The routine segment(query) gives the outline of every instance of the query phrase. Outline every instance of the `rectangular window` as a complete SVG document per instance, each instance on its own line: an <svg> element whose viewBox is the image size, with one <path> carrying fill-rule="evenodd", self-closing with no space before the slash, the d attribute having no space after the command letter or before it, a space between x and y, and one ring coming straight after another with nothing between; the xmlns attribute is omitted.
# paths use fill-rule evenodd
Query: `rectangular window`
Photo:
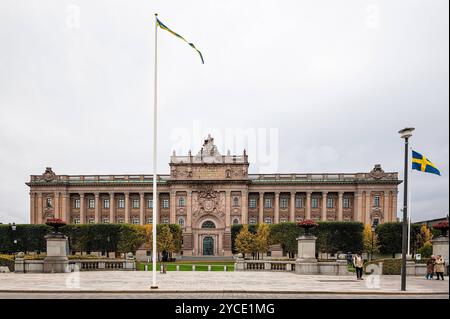
<svg viewBox="0 0 450 319"><path fill-rule="evenodd" d="M296 208L302 208L303 206L303 198L299 196L300 197L296 197Z"/></svg>
<svg viewBox="0 0 450 319"><path fill-rule="evenodd" d="M270 218L265 218L264 222L267 224L272 224L272 219Z"/></svg>
<svg viewBox="0 0 450 319"><path fill-rule="evenodd" d="M350 202L348 197L344 197L343 200L343 207L345 208L349 208L350 206Z"/></svg>
<svg viewBox="0 0 450 319"><path fill-rule="evenodd" d="M328 197L327 200L327 208L333 208L334 206L334 199L332 197Z"/></svg>
<svg viewBox="0 0 450 319"><path fill-rule="evenodd" d="M125 208L125 200L123 199L118 199L118 208L122 208L121 209Z"/></svg>
<svg viewBox="0 0 450 319"><path fill-rule="evenodd" d="M107 209L111 208L110 207L109 203L110 205L109 199L104 199L103 202L103 208Z"/></svg>
<svg viewBox="0 0 450 319"><path fill-rule="evenodd" d="M109 218L103 218L102 221L102 223L107 224L109 223Z"/></svg>
<svg viewBox="0 0 450 319"><path fill-rule="evenodd" d="M288 207L288 199L284 197L283 196L280 200L280 208L285 209Z"/></svg>
<svg viewBox="0 0 450 319"><path fill-rule="evenodd" d="M313 197L311 200L311 207L314 208L318 208L318 203L319 201L317 197Z"/></svg>
<svg viewBox="0 0 450 319"><path fill-rule="evenodd" d="M122 224L124 223L124 219L122 218L117 218L117 223Z"/></svg>
<svg viewBox="0 0 450 319"><path fill-rule="evenodd" d="M75 199L74 202L74 208L79 209L80 207L80 199Z"/></svg>
<svg viewBox="0 0 450 319"><path fill-rule="evenodd" d="M89 218L88 221L89 224L94 224L95 223L95 219L93 218Z"/></svg>
<svg viewBox="0 0 450 319"><path fill-rule="evenodd" d="M378 196L374 196L374 207L380 207L380 197Z"/></svg>
<svg viewBox="0 0 450 319"><path fill-rule="evenodd" d="M303 218L299 217L297 217L296 220L297 223L303 221Z"/></svg>
<svg viewBox="0 0 450 319"><path fill-rule="evenodd" d="M47 201L47 207L51 208L52 206L52 198L48 197L46 201Z"/></svg>
<svg viewBox="0 0 450 319"><path fill-rule="evenodd" d="M74 224L80 224L80 219L78 218L74 218L73 221Z"/></svg>
<svg viewBox="0 0 450 319"><path fill-rule="evenodd" d="M138 225L139 223L139 218L132 218L132 224Z"/></svg>
<svg viewBox="0 0 450 319"><path fill-rule="evenodd" d="M249 203L249 207L252 208L256 208L256 198L250 198Z"/></svg>
<svg viewBox="0 0 450 319"><path fill-rule="evenodd" d="M272 202L271 198L266 198L265 201L265 208L272 208Z"/></svg>
<svg viewBox="0 0 450 319"><path fill-rule="evenodd" d="M163 199L162 204L162 208L166 209L169 208L169 200L167 199Z"/></svg>
<svg viewBox="0 0 450 319"><path fill-rule="evenodd" d="M168 218L164 218L163 220L163 224L169 224L169 219Z"/></svg>
<svg viewBox="0 0 450 319"><path fill-rule="evenodd" d="M183 197L179 197L178 204L179 207L185 207L185 198Z"/></svg>
<svg viewBox="0 0 450 319"><path fill-rule="evenodd" d="M250 218L249 220L249 224L256 224L256 218Z"/></svg>
<svg viewBox="0 0 450 319"><path fill-rule="evenodd" d="M153 199L148 199L147 202L147 208L153 208Z"/></svg>
<svg viewBox="0 0 450 319"><path fill-rule="evenodd" d="M280 218L280 222L283 223L287 222L287 218Z"/></svg>
<svg viewBox="0 0 450 319"><path fill-rule="evenodd" d="M88 208L95 208L95 200L93 199L89 199L88 202Z"/></svg>
<svg viewBox="0 0 450 319"><path fill-rule="evenodd" d="M140 204L139 199L133 199L132 202L132 208L139 208Z"/></svg>
<svg viewBox="0 0 450 319"><path fill-rule="evenodd" d="M152 224L153 220L152 222L152 217L148 217L150 218L147 218L147 224Z"/></svg>

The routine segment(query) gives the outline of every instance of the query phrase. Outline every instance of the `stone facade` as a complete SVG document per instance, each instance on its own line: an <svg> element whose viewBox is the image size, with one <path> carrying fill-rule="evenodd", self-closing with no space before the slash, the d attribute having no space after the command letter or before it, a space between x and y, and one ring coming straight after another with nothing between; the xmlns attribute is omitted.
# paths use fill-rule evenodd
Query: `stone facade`
<svg viewBox="0 0 450 319"><path fill-rule="evenodd" d="M212 137L208 136L197 155L177 156L174 152L170 161L170 175L157 175L158 193L158 223L179 223L183 230L183 255L204 255L231 256L231 224L275 223L307 219L337 221L358 221L370 224L376 220L380 223L397 219L398 174L384 172L379 164L368 173L308 174L248 174L249 163L245 150L242 155L220 155ZM152 194L152 175L57 175L48 167L42 175L32 175L30 181L26 183L30 188L30 220L32 224L44 223L49 218L60 218L69 223L125 223L144 224L151 223L153 211Z"/></svg>

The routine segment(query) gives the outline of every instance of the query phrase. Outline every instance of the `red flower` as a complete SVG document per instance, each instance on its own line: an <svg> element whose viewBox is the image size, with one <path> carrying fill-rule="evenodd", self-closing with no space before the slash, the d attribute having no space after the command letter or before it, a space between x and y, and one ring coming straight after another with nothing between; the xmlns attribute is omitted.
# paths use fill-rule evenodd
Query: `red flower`
<svg viewBox="0 0 450 319"><path fill-rule="evenodd" d="M318 223L314 222L316 221L310 220L304 220L299 222L298 221L298 226L304 228L308 229L311 228L318 227Z"/></svg>
<svg viewBox="0 0 450 319"><path fill-rule="evenodd" d="M443 222L439 222L437 225L431 226L434 228L440 230L447 230L449 229L449 225L448 221L441 221Z"/></svg>
<svg viewBox="0 0 450 319"><path fill-rule="evenodd" d="M57 218L50 218L52 219L47 219L46 224L47 225L56 228L62 227L63 226L67 224L62 220Z"/></svg>

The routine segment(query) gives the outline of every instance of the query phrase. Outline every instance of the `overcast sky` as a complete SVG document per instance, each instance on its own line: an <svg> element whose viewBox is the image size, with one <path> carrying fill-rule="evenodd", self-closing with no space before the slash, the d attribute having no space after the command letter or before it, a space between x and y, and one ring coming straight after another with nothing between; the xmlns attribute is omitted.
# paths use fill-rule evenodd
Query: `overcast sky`
<svg viewBox="0 0 450 319"><path fill-rule="evenodd" d="M403 177L403 143L396 131L408 125L417 128L411 140L413 148L430 158L441 171L442 176L415 172L412 177L412 220L445 217L449 210L449 39L448 0L365 1L361 0L267 1L263 0L155 1L121 1L1 0L0 5L0 222L29 223L29 190L25 183L31 174L41 174L48 165L58 174L135 174L152 172L154 37L154 13L158 11L161 21L193 43L203 54L206 62L203 66L197 53L185 43L162 30L158 31L159 71L158 164L160 173L169 173L168 161L173 149L180 153L197 152L207 134L211 131L220 152L242 153L244 147L249 151L250 173L369 172L377 162L387 171L397 171ZM399 188L399 210L402 197L402 184Z"/></svg>

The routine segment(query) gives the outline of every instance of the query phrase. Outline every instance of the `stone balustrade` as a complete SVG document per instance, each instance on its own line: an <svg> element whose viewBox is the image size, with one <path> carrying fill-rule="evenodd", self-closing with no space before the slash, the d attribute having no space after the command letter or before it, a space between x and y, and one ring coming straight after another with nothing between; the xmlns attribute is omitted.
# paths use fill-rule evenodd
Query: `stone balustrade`
<svg viewBox="0 0 450 319"><path fill-rule="evenodd" d="M102 259L88 259L84 260L69 260L69 272L80 271L96 271L125 270L127 271L132 270L136 270L136 262L132 259L110 259L106 260ZM22 258L16 258L15 263L15 272L20 273L44 273L44 260L26 260Z"/></svg>

